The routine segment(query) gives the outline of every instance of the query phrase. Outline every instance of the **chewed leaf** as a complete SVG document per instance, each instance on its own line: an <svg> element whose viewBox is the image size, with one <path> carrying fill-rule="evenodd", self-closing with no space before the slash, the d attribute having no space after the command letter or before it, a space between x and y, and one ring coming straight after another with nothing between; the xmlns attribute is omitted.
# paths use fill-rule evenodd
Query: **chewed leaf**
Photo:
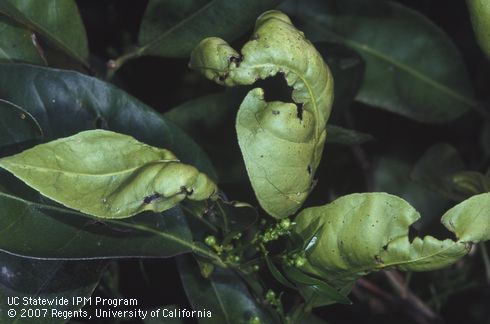
<svg viewBox="0 0 490 324"><path fill-rule="evenodd" d="M66 206L88 214L104 218L125 218L147 210L160 212L171 208L186 198L194 200L204 200L214 196L217 192L216 186L207 176L191 166L182 163L169 151L144 144L129 136L103 130L92 130L79 133L73 136L42 144L16 155L0 159L0 166L13 174L45 196Z"/></svg>
<svg viewBox="0 0 490 324"><path fill-rule="evenodd" d="M449 229L455 233L459 240L466 242L471 242L476 243L482 241L490 240L490 193L484 193L482 194L476 195L462 202L451 209L442 216L442 223Z"/></svg>
<svg viewBox="0 0 490 324"><path fill-rule="evenodd" d="M236 126L239 143L251 182L261 206L273 217L282 218L295 213L303 203L313 187L313 177L321 158L326 136L326 122L330 113L333 97L333 81L330 71L315 47L305 38L303 33L295 28L288 17L279 11L267 11L258 18L251 40L244 45L240 54L219 38L206 38L196 47L191 56L190 66L204 74L208 78L226 86L249 85L256 81L281 73L292 88L292 102L287 103L278 101L268 102L264 101L264 90L257 88L251 90L242 103L238 112Z"/></svg>
<svg viewBox="0 0 490 324"><path fill-rule="evenodd" d="M373 271L393 267L405 271L428 271L448 266L467 254L473 242L490 239L490 194L482 194L471 198L449 210L443 217L443 224L457 236L457 240L439 240L433 237L415 238L411 243L408 234L409 228L421 215L403 199L384 193L364 193L344 196L327 205L303 210L296 218L296 231L306 239L311 231L311 223L319 228L314 240L306 249L307 262L301 269L310 274L324 279L337 288L345 287L361 276Z"/></svg>

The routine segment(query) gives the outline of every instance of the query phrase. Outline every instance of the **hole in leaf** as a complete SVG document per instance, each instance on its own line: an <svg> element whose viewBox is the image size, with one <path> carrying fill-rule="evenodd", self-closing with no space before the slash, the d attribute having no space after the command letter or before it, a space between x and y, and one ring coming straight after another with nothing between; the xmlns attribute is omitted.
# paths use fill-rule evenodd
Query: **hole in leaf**
<svg viewBox="0 0 490 324"><path fill-rule="evenodd" d="M411 243L412 243L415 238L420 236L418 230L413 227L414 226L409 226L408 236L410 244Z"/></svg>
<svg viewBox="0 0 490 324"><path fill-rule="evenodd" d="M297 104L297 116L301 121L303 118L303 104L299 105L301 104Z"/></svg>
<svg viewBox="0 0 490 324"><path fill-rule="evenodd" d="M292 102L292 94L293 88L288 85L282 73L278 73L274 76L268 77L262 80L258 80L254 85L254 87L259 87L264 89L264 98L267 102L276 101L288 102Z"/></svg>

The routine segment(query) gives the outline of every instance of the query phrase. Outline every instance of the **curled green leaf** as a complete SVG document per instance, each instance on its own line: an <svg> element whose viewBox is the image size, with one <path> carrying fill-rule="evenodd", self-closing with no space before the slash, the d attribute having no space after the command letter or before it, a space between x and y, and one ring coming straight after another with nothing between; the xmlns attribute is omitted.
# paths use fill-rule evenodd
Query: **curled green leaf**
<svg viewBox="0 0 490 324"><path fill-rule="evenodd" d="M308 243L305 249L307 261L301 270L309 274L325 280L338 289L352 284L357 278L372 271L394 267L404 271L426 271L445 267L455 262L468 253L473 243L490 239L490 193L476 195L452 208L443 215L442 222L448 229L456 234L456 240L449 239L439 240L431 236L417 237L411 242L408 235L409 228L420 216L418 212L404 200L398 197L384 193L364 193L344 196L327 205L303 210L296 218L296 230ZM319 230L310 238L312 223Z"/></svg>
<svg viewBox="0 0 490 324"><path fill-rule="evenodd" d="M209 79L226 86L249 85L260 79L264 79L279 73L283 74L289 86L293 87L292 102L287 103L278 101L268 102L264 101L264 89L256 88L250 91L241 104L237 117L236 126L239 143L250 180L261 206L273 217L282 218L295 213L302 204L312 189L314 174L320 161L326 137L326 123L330 113L333 97L333 80L328 67L314 46L305 38L303 33L295 28L288 17L279 11L267 11L258 18L253 35L239 53L229 46L224 40L214 37L204 39L192 52L190 66L199 71Z"/></svg>
<svg viewBox="0 0 490 324"><path fill-rule="evenodd" d="M160 212L171 208L186 198L193 200L203 200L216 197L217 187L208 177L192 166L181 163L172 152L144 144L129 136L103 130L92 130L79 133L73 136L42 144L16 155L0 159L0 167L7 170L45 196L66 206L88 214L104 218L125 218L144 211Z"/></svg>

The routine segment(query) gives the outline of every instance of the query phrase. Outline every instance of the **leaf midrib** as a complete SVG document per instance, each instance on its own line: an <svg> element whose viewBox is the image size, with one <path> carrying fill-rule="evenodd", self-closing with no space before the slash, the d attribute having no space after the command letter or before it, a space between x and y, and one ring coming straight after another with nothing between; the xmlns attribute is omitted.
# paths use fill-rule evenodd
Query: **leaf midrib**
<svg viewBox="0 0 490 324"><path fill-rule="evenodd" d="M386 263L382 265L378 266L366 266L357 268L341 274L333 278L332 281L341 280L350 276L355 275L360 272L363 272L377 270L382 270L391 267L401 265L405 265L417 262L426 259L431 258L437 255L441 254L454 247L454 245L450 245L445 248L434 253L422 256L418 258L410 259L398 262ZM459 241L451 241L455 244L464 244L463 242ZM412 245L409 246L412 248Z"/></svg>
<svg viewBox="0 0 490 324"><path fill-rule="evenodd" d="M27 164L22 164L14 162L7 162L8 164L13 165L21 169L34 170L42 172L61 173L67 176L72 177L80 177L78 176L87 177L109 177L133 172L137 170L150 164L165 163L171 163L173 162L180 163L180 160L174 159L172 160L161 160L151 161L140 165L135 167L122 170L116 172L106 173L88 173L71 171L67 171L45 167L35 166ZM4 163L2 163L2 159L0 159L0 167L10 171L8 168L6 168Z"/></svg>
<svg viewBox="0 0 490 324"><path fill-rule="evenodd" d="M215 4L216 0L212 0L207 4L202 7L201 7L193 13L180 21L169 29L153 40L140 47L140 52L142 53L152 48L170 34L195 17L206 10L208 8Z"/></svg>
<svg viewBox="0 0 490 324"><path fill-rule="evenodd" d="M335 38L353 48L361 52L363 52L373 56L381 60L383 60L399 69L404 71L408 74L428 84L442 92L471 107L475 107L479 104L474 100L454 91L447 86L425 75L421 72L387 55L376 49L371 47L367 44L359 42L331 30L330 31L331 35ZM324 21L312 15L307 15L308 20L316 21L320 23Z"/></svg>
<svg viewBox="0 0 490 324"><path fill-rule="evenodd" d="M360 51L371 55L385 61L399 69L404 71L416 78L417 78L444 93L469 106L473 107L478 105L477 102L451 89L447 86L425 75L419 71L411 67L406 64L400 62L365 44L360 43L342 36L337 35L342 39L344 43Z"/></svg>

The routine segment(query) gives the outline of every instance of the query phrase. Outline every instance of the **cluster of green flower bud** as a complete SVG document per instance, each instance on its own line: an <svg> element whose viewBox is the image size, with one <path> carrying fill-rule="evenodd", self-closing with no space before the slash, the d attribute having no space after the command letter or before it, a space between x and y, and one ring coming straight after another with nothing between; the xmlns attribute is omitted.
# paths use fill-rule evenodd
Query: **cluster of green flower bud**
<svg viewBox="0 0 490 324"><path fill-rule="evenodd" d="M300 252L296 252L291 254L287 256L285 256L286 262L289 266L301 267L306 264L307 261L304 250Z"/></svg>
<svg viewBox="0 0 490 324"><path fill-rule="evenodd" d="M210 235L205 238L204 243L208 246L212 248L219 256L221 256L225 254L225 262L230 263L238 263L242 260L240 256L233 253L234 248L235 249L234 245L229 243L229 244L222 245L218 243L216 237L212 235ZM237 240L240 239L241 235L240 233L236 235L233 238Z"/></svg>
<svg viewBox="0 0 490 324"><path fill-rule="evenodd" d="M265 299L268 303L269 304L276 307L280 307L281 305L280 299L273 290L270 289L266 292Z"/></svg>
<svg viewBox="0 0 490 324"><path fill-rule="evenodd" d="M260 237L262 243L265 243L276 240L280 237L289 234L291 229L294 224L288 218L284 218L274 226L267 229Z"/></svg>

